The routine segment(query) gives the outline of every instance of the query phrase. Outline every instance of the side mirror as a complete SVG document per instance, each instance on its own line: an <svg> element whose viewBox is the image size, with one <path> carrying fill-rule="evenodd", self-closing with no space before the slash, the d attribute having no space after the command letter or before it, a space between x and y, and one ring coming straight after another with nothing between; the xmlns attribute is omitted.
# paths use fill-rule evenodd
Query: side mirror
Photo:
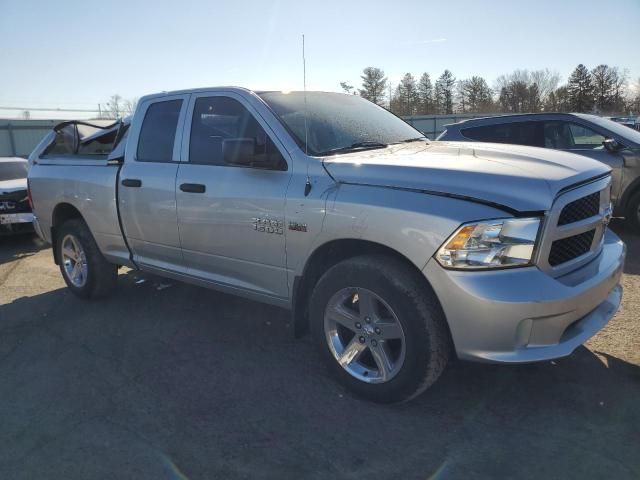
<svg viewBox="0 0 640 480"><path fill-rule="evenodd" d="M255 163L256 138L235 138L233 139L225 139L222 144L223 159L225 164L245 166L251 166Z"/></svg>
<svg viewBox="0 0 640 480"><path fill-rule="evenodd" d="M606 138L603 142L603 144L606 150L610 153L614 153L624 148L625 147L616 140L612 138Z"/></svg>

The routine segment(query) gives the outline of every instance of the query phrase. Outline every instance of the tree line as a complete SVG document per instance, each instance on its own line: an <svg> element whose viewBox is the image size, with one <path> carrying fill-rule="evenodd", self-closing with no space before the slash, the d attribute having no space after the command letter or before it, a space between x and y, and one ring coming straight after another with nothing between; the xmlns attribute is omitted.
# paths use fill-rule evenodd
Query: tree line
<svg viewBox="0 0 640 480"><path fill-rule="evenodd" d="M627 70L602 64L590 70L581 63L574 70L565 84L560 85L560 75L547 69L539 70L516 70L511 73L498 76L492 88L482 76L475 76L458 80L450 70L446 70L435 80L426 71L417 78L407 72L394 89L382 68L374 67L364 67L361 77L362 83L358 89L344 81L339 84L346 93L357 94L402 116L428 114L479 113L523 113L571 111L576 112L590 112L602 114L640 113L640 78L637 83L635 92L631 89Z"/></svg>

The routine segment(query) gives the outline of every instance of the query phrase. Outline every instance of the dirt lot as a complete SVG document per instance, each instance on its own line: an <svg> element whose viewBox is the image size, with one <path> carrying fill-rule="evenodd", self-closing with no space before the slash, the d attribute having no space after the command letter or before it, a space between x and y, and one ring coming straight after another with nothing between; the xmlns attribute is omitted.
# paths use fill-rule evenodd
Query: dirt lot
<svg viewBox="0 0 640 480"><path fill-rule="evenodd" d="M527 366L495 366L455 362L433 388L415 402L400 406L381 406L354 399L329 379L308 339L294 340L286 311L210 291L129 272L120 276L119 291L112 299L89 303L73 297L66 289L48 250L31 237L0 240L0 478L23 479L45 478L68 479L358 478L370 475L375 478L640 478L640 240L616 226L629 245L624 281L623 307L606 329L567 359Z"/></svg>

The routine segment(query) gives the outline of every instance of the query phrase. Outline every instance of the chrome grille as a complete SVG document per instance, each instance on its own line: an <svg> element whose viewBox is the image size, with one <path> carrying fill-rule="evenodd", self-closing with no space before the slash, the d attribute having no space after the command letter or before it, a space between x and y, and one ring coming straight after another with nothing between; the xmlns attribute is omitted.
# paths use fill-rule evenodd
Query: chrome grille
<svg viewBox="0 0 640 480"><path fill-rule="evenodd" d="M558 221L558 225L564 225L576 222L597 215L599 211L600 199L600 192L595 192L595 193L585 196L566 205L562 210Z"/></svg>
<svg viewBox="0 0 640 480"><path fill-rule="evenodd" d="M607 176L567 190L559 194L547 214L536 261L539 268L556 277L561 276L574 270L587 263L600 252L606 226L604 218L610 204L610 193L611 177Z"/></svg>

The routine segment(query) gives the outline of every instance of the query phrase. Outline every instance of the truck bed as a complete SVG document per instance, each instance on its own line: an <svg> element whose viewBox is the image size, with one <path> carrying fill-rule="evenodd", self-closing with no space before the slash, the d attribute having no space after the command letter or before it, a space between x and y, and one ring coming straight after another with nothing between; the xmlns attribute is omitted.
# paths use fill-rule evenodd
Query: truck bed
<svg viewBox="0 0 640 480"><path fill-rule="evenodd" d="M131 265L129 252L123 237L118 216L117 186L120 164L107 162L107 160L88 160L81 158L52 157L45 159L40 159L31 167L29 178L34 203L40 212L52 212L51 218L38 218L38 223L44 237L51 243L51 228L54 216L62 214L61 208L74 208L78 210L87 223L101 251L109 261L123 265Z"/></svg>

